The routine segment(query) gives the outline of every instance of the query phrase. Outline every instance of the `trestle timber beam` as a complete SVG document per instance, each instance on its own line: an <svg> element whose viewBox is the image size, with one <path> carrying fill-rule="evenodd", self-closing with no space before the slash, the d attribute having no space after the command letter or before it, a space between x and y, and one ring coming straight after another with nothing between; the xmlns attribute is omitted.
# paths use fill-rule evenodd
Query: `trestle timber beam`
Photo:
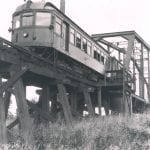
<svg viewBox="0 0 150 150"><path fill-rule="evenodd" d="M4 96L5 110L5 117L7 118L9 106L10 105L10 101L11 93L7 91L6 91Z"/></svg>
<svg viewBox="0 0 150 150"><path fill-rule="evenodd" d="M26 95L25 90L22 79L20 79L15 83L14 88L15 94L17 106L19 115L19 119L21 127L21 131L23 136L23 138L25 141L26 142L30 144L32 142L33 138L31 133L32 129L32 121L29 114L28 110L28 106L26 100Z"/></svg>
<svg viewBox="0 0 150 150"><path fill-rule="evenodd" d="M71 110L68 99L66 90L65 86L61 83L58 83L57 85L59 97L60 102L62 105L63 110L66 122L68 126L69 127L73 127L72 120L73 122Z"/></svg>
<svg viewBox="0 0 150 150"><path fill-rule="evenodd" d="M110 100L108 96L107 98L105 98L103 102L103 106L105 110L105 114L106 116L109 115L110 104Z"/></svg>
<svg viewBox="0 0 150 150"><path fill-rule="evenodd" d="M57 92L54 97L53 95L53 97L51 103L51 111L52 115L56 118L57 112L57 103L58 105L57 98Z"/></svg>
<svg viewBox="0 0 150 150"><path fill-rule="evenodd" d="M14 44L2 38L0 38L1 43L5 43L4 44L9 46L9 51L14 50L15 50L15 55L12 54L14 53L10 53L8 57L4 55L4 59L1 60L5 61L6 58L9 59L9 56L14 57L15 61L15 62L14 64L14 60L9 62L8 60L8 62L15 65L16 62L16 64L22 63L21 61L22 57L24 62L30 69L30 71L38 75L42 75L49 78L54 78L54 79L63 81L64 84L75 85L77 88L78 86L78 82L82 82L82 83L90 85L95 87L99 85L100 84L92 81L90 81L84 78L78 78L80 77L71 72L69 73L65 71L58 66L56 66L57 68L54 67L50 61L35 54L22 47L14 45ZM5 50L8 51L8 47L6 46L3 47L7 49ZM3 51L2 53L8 53L4 51ZM39 65L36 65L40 63L40 67ZM20 57L21 54L21 59ZM30 61L28 60L31 59ZM72 81L74 80L75 82ZM17 54L17 58L16 56Z"/></svg>
<svg viewBox="0 0 150 150"><path fill-rule="evenodd" d="M17 118L7 126L7 129L11 129L16 126L19 122L19 119Z"/></svg>
<svg viewBox="0 0 150 150"><path fill-rule="evenodd" d="M102 101L102 90L100 86L97 90L97 94L98 102L99 114L101 117L101 113Z"/></svg>
<svg viewBox="0 0 150 150"><path fill-rule="evenodd" d="M95 113L93 108L90 94L88 91L88 90L86 87L82 87L83 92L85 101L86 102L89 115L94 116Z"/></svg>
<svg viewBox="0 0 150 150"><path fill-rule="evenodd" d="M71 109L73 112L77 112L77 91L74 89L73 89L70 94L71 105Z"/></svg>
<svg viewBox="0 0 150 150"><path fill-rule="evenodd" d="M42 91L41 98L41 103L42 105L41 106L42 112L47 113L49 113L49 108L50 94L50 90L49 86L45 84Z"/></svg>
<svg viewBox="0 0 150 150"><path fill-rule="evenodd" d="M31 64L27 66L30 68L30 71L36 74L45 76L46 77L53 78L57 80L62 81L63 84L67 84L72 86L75 87L79 87L79 82L86 84L90 86L97 87L99 86L99 83L87 80L88 79L80 78L78 77L63 71L60 72L55 70L56 71L52 70L51 70L45 67L46 68L41 68L37 66Z"/></svg>
<svg viewBox="0 0 150 150"><path fill-rule="evenodd" d="M3 97L3 93L0 93L0 146L4 144L7 144L7 134L6 125L5 112L4 101ZM0 84L2 84L2 80L0 76Z"/></svg>
<svg viewBox="0 0 150 150"><path fill-rule="evenodd" d="M11 78L9 79L8 80L8 81L0 85L0 94L1 94L12 86L13 86L13 85L24 73L28 71L28 67L21 67L21 70L20 67L16 67L18 68L14 71L13 69L14 73L15 72Z"/></svg>

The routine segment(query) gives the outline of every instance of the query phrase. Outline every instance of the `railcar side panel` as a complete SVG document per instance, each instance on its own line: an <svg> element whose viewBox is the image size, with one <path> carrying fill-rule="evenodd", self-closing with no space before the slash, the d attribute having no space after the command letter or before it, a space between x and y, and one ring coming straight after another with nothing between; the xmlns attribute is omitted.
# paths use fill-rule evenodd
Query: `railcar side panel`
<svg viewBox="0 0 150 150"><path fill-rule="evenodd" d="M76 47L74 45L70 44L69 46L69 50L70 56L71 57L76 60L77 60L83 64L89 67L90 68L95 70L101 74L104 74L105 70L105 68L103 64L94 59L90 56L86 54L85 53L84 51L80 50Z"/></svg>

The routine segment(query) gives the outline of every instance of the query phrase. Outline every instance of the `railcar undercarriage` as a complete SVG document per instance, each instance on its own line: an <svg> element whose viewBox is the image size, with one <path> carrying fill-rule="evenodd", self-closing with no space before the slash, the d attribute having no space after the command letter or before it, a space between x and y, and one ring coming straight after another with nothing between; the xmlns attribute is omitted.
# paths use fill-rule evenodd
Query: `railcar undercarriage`
<svg viewBox="0 0 150 150"><path fill-rule="evenodd" d="M89 68L83 64L82 64L60 52L53 48L47 47L29 47L28 49L35 53L37 55L43 58L48 60L49 61L55 66L60 67L66 71L71 72L73 72L77 74L77 75L85 78L92 81L92 80L98 82L102 80L104 80L104 75L102 75L99 73L93 70Z"/></svg>

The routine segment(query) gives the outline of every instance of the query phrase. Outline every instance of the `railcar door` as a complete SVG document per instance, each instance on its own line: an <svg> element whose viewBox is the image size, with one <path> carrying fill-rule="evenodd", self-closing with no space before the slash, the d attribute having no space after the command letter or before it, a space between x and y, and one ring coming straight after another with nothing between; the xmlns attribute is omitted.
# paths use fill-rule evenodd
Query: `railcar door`
<svg viewBox="0 0 150 150"><path fill-rule="evenodd" d="M65 22L63 22L62 29L62 36L63 44L63 48L65 51L69 51L69 24L68 24Z"/></svg>

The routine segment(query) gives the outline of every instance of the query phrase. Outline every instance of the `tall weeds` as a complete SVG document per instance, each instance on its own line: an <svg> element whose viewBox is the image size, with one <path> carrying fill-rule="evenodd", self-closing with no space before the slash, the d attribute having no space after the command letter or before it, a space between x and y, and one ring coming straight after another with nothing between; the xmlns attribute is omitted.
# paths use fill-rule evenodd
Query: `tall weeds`
<svg viewBox="0 0 150 150"><path fill-rule="evenodd" d="M46 149L47 150L150 150L150 115L147 114L135 115L129 118L125 117L117 116L101 117L84 119L79 122L75 120L73 129L69 129L63 124L56 123L54 124L48 123L50 124L45 124L35 125L32 135L33 134L35 139L32 146L27 144L24 144L21 136L18 135L17 129L10 131L16 136L12 136L11 143L7 147L8 149L13 150L42 150Z"/></svg>

